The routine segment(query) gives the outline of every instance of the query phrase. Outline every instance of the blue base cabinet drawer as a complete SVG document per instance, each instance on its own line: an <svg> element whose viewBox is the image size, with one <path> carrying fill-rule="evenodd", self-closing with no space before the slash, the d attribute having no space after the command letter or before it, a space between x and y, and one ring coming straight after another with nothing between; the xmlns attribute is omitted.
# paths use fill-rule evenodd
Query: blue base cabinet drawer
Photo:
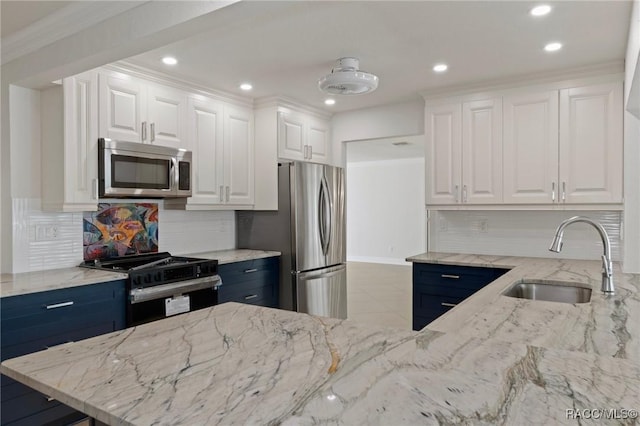
<svg viewBox="0 0 640 426"><path fill-rule="evenodd" d="M64 343L81 340L125 328L125 281L116 281L43 292L0 298L1 359L3 360L43 350ZM21 425L68 424L85 416L58 401L50 400L44 395L5 376L0 376L1 425Z"/></svg>
<svg viewBox="0 0 640 426"><path fill-rule="evenodd" d="M431 322L451 309L463 300L509 271L505 269L459 266L414 263L413 268L413 330L420 330Z"/></svg>
<svg viewBox="0 0 640 426"><path fill-rule="evenodd" d="M247 261L219 265L218 272L222 280L222 284L218 290L218 303L233 302L237 302L269 307L278 307L279 269L279 257L272 257Z"/></svg>

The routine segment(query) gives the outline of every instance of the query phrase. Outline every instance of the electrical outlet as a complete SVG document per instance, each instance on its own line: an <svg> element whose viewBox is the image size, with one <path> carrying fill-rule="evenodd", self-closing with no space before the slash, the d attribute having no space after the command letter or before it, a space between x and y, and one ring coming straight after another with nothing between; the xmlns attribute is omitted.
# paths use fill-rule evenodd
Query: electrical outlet
<svg viewBox="0 0 640 426"><path fill-rule="evenodd" d="M487 219L481 219L479 223L479 229L481 233L487 233L488 231L488 223Z"/></svg>
<svg viewBox="0 0 640 426"><path fill-rule="evenodd" d="M55 225L35 225L35 233L34 237L35 241L49 241L58 239L59 233L59 228Z"/></svg>

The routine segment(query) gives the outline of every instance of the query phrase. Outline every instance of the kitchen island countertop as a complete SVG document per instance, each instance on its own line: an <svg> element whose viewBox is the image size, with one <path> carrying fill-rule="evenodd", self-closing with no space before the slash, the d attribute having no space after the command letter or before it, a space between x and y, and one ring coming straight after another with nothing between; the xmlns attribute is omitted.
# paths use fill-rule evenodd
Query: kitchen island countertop
<svg viewBox="0 0 640 426"><path fill-rule="evenodd" d="M272 424L463 424L574 424L577 410L606 409L617 410L611 424L638 422L631 417L640 409L640 367L637 339L639 275L616 273L618 292L612 299L599 294L599 262L541 259L514 264L516 257L499 265L513 269L418 333L253 306L229 303L43 351L3 362L2 372L106 423L115 425ZM515 281L532 275L541 279L586 282L595 287L590 308L550 302L534 302L500 296L501 290ZM574 336L586 331L581 341Z"/></svg>

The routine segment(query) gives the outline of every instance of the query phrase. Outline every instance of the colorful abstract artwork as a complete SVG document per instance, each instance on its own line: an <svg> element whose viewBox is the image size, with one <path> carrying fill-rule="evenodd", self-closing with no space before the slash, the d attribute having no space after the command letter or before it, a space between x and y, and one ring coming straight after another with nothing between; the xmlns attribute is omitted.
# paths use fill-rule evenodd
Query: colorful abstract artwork
<svg viewBox="0 0 640 426"><path fill-rule="evenodd" d="M158 252L158 205L154 203L136 203L120 204L100 203L97 212L85 212L83 218L83 248L85 260L102 259L127 255Z"/></svg>

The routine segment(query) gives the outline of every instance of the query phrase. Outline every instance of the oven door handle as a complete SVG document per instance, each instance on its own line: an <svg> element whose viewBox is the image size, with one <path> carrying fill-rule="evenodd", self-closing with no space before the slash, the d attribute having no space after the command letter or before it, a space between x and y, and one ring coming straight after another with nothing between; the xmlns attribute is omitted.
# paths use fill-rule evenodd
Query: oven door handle
<svg viewBox="0 0 640 426"><path fill-rule="evenodd" d="M208 288L215 290L222 284L222 279L217 275L182 281L150 287L133 289L129 293L129 299L131 304L139 303L151 300L156 300L162 298L181 295L185 293Z"/></svg>

